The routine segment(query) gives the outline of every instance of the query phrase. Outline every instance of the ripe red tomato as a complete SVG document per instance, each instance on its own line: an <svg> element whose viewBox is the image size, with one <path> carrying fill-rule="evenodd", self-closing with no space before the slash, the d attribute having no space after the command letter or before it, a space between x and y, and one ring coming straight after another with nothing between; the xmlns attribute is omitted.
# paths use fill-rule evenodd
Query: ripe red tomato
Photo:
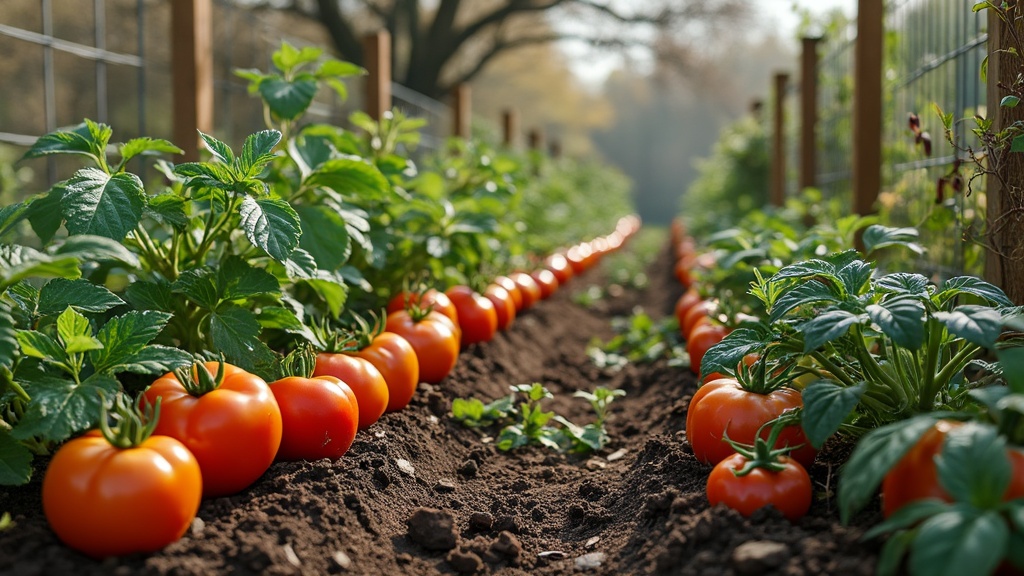
<svg viewBox="0 0 1024 576"><path fill-rule="evenodd" d="M455 305L457 310L460 328L462 332L461 345L468 346L472 344L490 341L494 336L497 330L498 320L494 305L489 299L477 293L471 288L467 286L454 286L445 292Z"/></svg>
<svg viewBox="0 0 1024 576"><path fill-rule="evenodd" d="M763 506L772 505L791 521L795 522L805 515L810 507L812 496L812 486L808 473L800 463L786 456L779 457L779 462L786 468L777 472L757 467L744 476L736 476L733 470L741 470L748 461L746 457L738 453L734 453L714 466L708 480L706 490L709 502L712 506L722 503L748 517Z"/></svg>
<svg viewBox="0 0 1024 576"><path fill-rule="evenodd" d="M410 343L401 336L392 332L384 331L375 337L370 345L358 350L354 355L369 361L382 374L388 389L387 412L397 411L407 406L416 391L419 381L419 363L416 352Z"/></svg>
<svg viewBox="0 0 1024 576"><path fill-rule="evenodd" d="M152 405L162 397L161 415L154 434L170 436L179 440L194 454L201 468L204 498L234 494L246 488L261 476L274 461L282 438L282 419L280 409L267 383L259 377L233 365L224 364L223 382L216 388L194 397L173 372L156 380L143 394ZM204 367L212 374L217 374L218 362L205 362Z"/></svg>
<svg viewBox="0 0 1024 576"><path fill-rule="evenodd" d="M557 253L549 256L545 259L546 268L554 274L560 285L564 284L572 278L573 274L573 270L565 256L562 254Z"/></svg>
<svg viewBox="0 0 1024 576"><path fill-rule="evenodd" d="M399 293L392 297L388 304L386 309L388 314L404 308L407 301L417 305L426 306L433 306L434 310L439 312L449 318L457 327L459 324L456 308L446 294L435 289L428 289L421 297L418 294L404 291Z"/></svg>
<svg viewBox="0 0 1024 576"><path fill-rule="evenodd" d="M522 309L528 309L537 303L541 298L542 293L540 287L532 276L524 272L515 272L509 276L517 285L521 292L523 299L523 305Z"/></svg>
<svg viewBox="0 0 1024 576"><path fill-rule="evenodd" d="M518 284L516 284L510 277L502 275L495 278L493 283L499 285L507 291L513 301L517 313L524 308L524 296Z"/></svg>
<svg viewBox="0 0 1024 576"><path fill-rule="evenodd" d="M545 268L541 268L532 272L530 275L540 287L542 300L549 298L559 289L559 282L552 271Z"/></svg>
<svg viewBox="0 0 1024 576"><path fill-rule="evenodd" d="M359 430L364 430L374 423L384 414L389 402L389 389L380 371L368 360L348 354L330 353L323 352L317 354L313 376L333 376L346 384L356 396L359 414L358 423Z"/></svg>
<svg viewBox="0 0 1024 576"><path fill-rule="evenodd" d="M684 288L689 288L693 283L693 278L691 273L691 269L694 263L694 259L687 257L683 257L677 261L674 267L674 272L677 279Z"/></svg>
<svg viewBox="0 0 1024 576"><path fill-rule="evenodd" d="M512 296L506 289L499 285L495 284L491 284L485 289L484 296L488 298L494 305L498 323L497 330L505 330L514 320L516 316L516 307Z"/></svg>
<svg viewBox="0 0 1024 576"><path fill-rule="evenodd" d="M710 348L723 340L729 334L730 329L723 325L715 323L708 323L696 327L691 331L689 337L686 342L686 348L690 358L690 370L695 374L700 374L700 370L701 362L705 354Z"/></svg>
<svg viewBox="0 0 1024 576"><path fill-rule="evenodd" d="M271 389L281 409L283 425L283 434L280 448L277 455L278 461L314 460L323 458L336 459L341 457L350 447L357 432L359 413L355 395L346 383L333 376L320 376L312 378L293 376L274 381L271 385Z"/></svg>
<svg viewBox="0 0 1024 576"><path fill-rule="evenodd" d="M709 316L716 309L716 305L713 301L707 300L702 300L690 308L686 313L680 325L680 331L685 339L689 339L691 331L695 328L698 323L705 323L711 320Z"/></svg>
<svg viewBox="0 0 1024 576"><path fill-rule="evenodd" d="M686 291L676 302L674 310L675 317L677 318L680 328L681 329L684 323L685 315L691 308L701 302L702 300L696 289L691 288Z"/></svg>
<svg viewBox="0 0 1024 576"><path fill-rule="evenodd" d="M802 401L799 391L787 388L778 389L766 395L744 390L735 378L724 378L703 384L691 398L686 419L686 436L697 459L708 464L716 464L735 452L723 439L723 432L727 430L729 438L738 443L753 445L757 431L765 423L781 415L784 411L802 406ZM803 445L789 454L806 467L812 464L817 453L807 440L800 425L785 427L778 437L777 447ZM763 430L760 437L768 439L768 430Z"/></svg>
<svg viewBox="0 0 1024 576"><path fill-rule="evenodd" d="M930 429L921 438L896 464L884 477L881 490L882 508L883 515L887 518L904 506L912 502L926 498L936 498L949 502L953 501L940 484L934 458L940 453L947 433L963 423L947 420L940 420ZM1024 497L1024 450L1017 448L1009 448L1007 452L1013 471L1010 484L1003 497L1004 501Z"/></svg>
<svg viewBox="0 0 1024 576"><path fill-rule="evenodd" d="M153 435L135 447L122 449L113 445L96 430L69 441L57 451L47 468L42 487L42 500L45 516L55 534L68 546L95 558L155 551L179 539L189 527L198 510L202 496L203 481L198 460L180 441L165 435Z"/></svg>
<svg viewBox="0 0 1024 576"><path fill-rule="evenodd" d="M415 350L419 365L421 382L438 383L450 373L457 363L461 338L448 318L437 312L431 312L420 320L414 319L405 309L389 314L386 321L386 330L397 334L406 339Z"/></svg>
<svg viewBox="0 0 1024 576"><path fill-rule="evenodd" d="M584 244L580 244L571 247L567 250L565 255L573 271L574 276L581 274L585 271L588 266L587 260L591 253L590 247Z"/></svg>

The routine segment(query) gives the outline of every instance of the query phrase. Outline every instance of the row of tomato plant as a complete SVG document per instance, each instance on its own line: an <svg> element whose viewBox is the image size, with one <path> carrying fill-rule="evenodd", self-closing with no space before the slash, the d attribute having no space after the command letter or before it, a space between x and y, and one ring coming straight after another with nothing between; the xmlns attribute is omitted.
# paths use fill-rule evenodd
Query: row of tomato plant
<svg viewBox="0 0 1024 576"><path fill-rule="evenodd" d="M806 470L829 439L856 443L841 471L837 493L841 518L845 523L870 503L879 490L884 521L868 532L864 538L888 536L879 559L878 573L951 574L1024 570L1024 489L1024 439L1021 435L1024 352L1022 309L1013 305L999 288L973 276L952 277L938 283L913 272L882 272L888 251L920 251L915 230L886 228L871 218L834 215L824 225L804 226L804 214L778 210L751 213L736 227L708 236L699 248L680 220L672 225L678 278L687 289L677 302L676 313L700 386L690 401L685 433L697 459L715 467L708 481L708 498L747 513L770 503L794 522L810 509L812 488Z"/></svg>
<svg viewBox="0 0 1024 576"><path fill-rule="evenodd" d="M54 453L43 481L43 507L55 531L66 543L95 557L156 549L183 534L202 498L237 493L259 478L275 460L341 458L358 431L408 404L420 382L441 382L455 366L460 348L488 341L520 313L620 245L638 229L622 179L610 170L495 149L479 141L457 141L419 166L409 158L423 124L394 110L376 122L360 112L350 118L355 130L303 122L304 114L323 85L345 98L344 78L364 72L356 66L285 44L273 57L274 71L239 71L263 103L267 128L246 138L238 152L209 134L200 134L209 159L175 164L165 159L182 151L168 141L143 137L112 145L112 128L93 121L42 136L24 158L67 155L83 158L85 165L47 191L0 209L0 238L16 238L0 249L0 485L28 482L36 456ZM105 498L78 479L112 473L122 469ZM138 170L148 158L163 178L147 188ZM142 471L142 454L150 455L149 472Z"/></svg>

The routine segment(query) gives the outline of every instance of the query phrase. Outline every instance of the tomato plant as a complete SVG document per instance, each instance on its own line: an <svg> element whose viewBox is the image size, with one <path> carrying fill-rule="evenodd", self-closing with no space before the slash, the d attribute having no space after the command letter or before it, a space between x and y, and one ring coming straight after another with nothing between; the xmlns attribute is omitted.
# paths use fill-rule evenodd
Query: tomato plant
<svg viewBox="0 0 1024 576"><path fill-rule="evenodd" d="M282 421L280 409L267 383L260 377L222 361L194 364L191 370L180 369L159 378L145 390L144 401L154 404L161 398L162 414L155 428L155 434L170 436L179 440L194 454L201 467L204 497L215 497L237 493L255 482L269 467L275 459L282 438Z"/></svg>
<svg viewBox="0 0 1024 576"><path fill-rule="evenodd" d="M199 508L203 485L199 462L179 440L153 432L160 416L160 401L142 414L120 395L113 415L118 420L112 428L108 423L106 408L101 411L100 428L65 443L56 453L48 465L42 485L42 503L47 520L53 530L65 544L94 558L155 551L179 539L189 527Z"/></svg>
<svg viewBox="0 0 1024 576"><path fill-rule="evenodd" d="M460 344L460 336L448 318L434 311L421 316L415 316L405 309L389 314L386 321L386 330L399 335L409 342L416 354L419 364L420 380L429 383L437 383L443 380L454 368L458 360Z"/></svg>
<svg viewBox="0 0 1024 576"><path fill-rule="evenodd" d="M389 389L381 372L368 360L345 353L320 352L316 356L313 376L332 376L347 384L356 396L359 415L358 429L364 430L376 422L387 410L389 399Z"/></svg>
<svg viewBox="0 0 1024 576"><path fill-rule="evenodd" d="M312 376L316 353L309 347L295 351L282 362L282 377L269 385L281 410L283 430L281 443L277 456L279 461L315 460L323 458L336 459L344 455L350 447L355 437L359 422L358 400L349 386L334 376Z"/></svg>
<svg viewBox="0 0 1024 576"><path fill-rule="evenodd" d="M461 343L463 347L478 343L487 342L493 338L497 330L498 318L494 304L487 298L479 294L469 287L460 285L448 289L446 293L456 307L459 319L459 326L462 333Z"/></svg>

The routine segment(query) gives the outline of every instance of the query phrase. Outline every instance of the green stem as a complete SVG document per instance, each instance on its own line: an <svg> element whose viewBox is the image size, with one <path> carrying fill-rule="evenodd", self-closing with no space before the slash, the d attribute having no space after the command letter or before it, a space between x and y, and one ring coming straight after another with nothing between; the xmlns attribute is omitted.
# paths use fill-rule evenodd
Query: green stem
<svg viewBox="0 0 1024 576"><path fill-rule="evenodd" d="M935 377L936 392L942 389L947 388L952 377L964 369L974 356L981 348L974 344L970 343L966 343L963 347L938 373Z"/></svg>
<svg viewBox="0 0 1024 576"><path fill-rule="evenodd" d="M812 352L811 355L817 362L847 386L854 386L857 384L848 374L845 370L838 365L834 363L824 354L820 352Z"/></svg>
<svg viewBox="0 0 1024 576"><path fill-rule="evenodd" d="M937 389L935 385L936 377L936 364L942 335L942 331L934 319L929 318L926 323L926 329L929 336L927 346L924 364L922 367L923 377L919 407L920 412L928 412L932 410Z"/></svg>

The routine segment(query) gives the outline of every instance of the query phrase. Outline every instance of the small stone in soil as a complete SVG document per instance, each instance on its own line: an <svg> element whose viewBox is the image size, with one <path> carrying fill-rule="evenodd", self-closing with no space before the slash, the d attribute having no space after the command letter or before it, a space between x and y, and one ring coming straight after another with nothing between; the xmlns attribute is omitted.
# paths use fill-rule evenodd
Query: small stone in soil
<svg viewBox="0 0 1024 576"><path fill-rule="evenodd" d="M585 571L599 568L607 556L601 552L592 552L576 558L575 565L577 569Z"/></svg>
<svg viewBox="0 0 1024 576"><path fill-rule="evenodd" d="M430 508L417 508L408 521L408 535L410 539L428 550L450 550L456 546L458 537L453 516L449 512Z"/></svg>
<svg viewBox="0 0 1024 576"><path fill-rule="evenodd" d="M761 574L775 569L783 565L789 558L790 554L786 545L781 543L769 541L751 541L737 546L733 552L731 562L738 574L745 575Z"/></svg>
<svg viewBox="0 0 1024 576"><path fill-rule="evenodd" d="M458 472L460 474L467 477L474 477L478 473L479 467L477 463L473 459L468 459L459 467Z"/></svg>
<svg viewBox="0 0 1024 576"><path fill-rule="evenodd" d="M490 530L494 521L493 517L490 513L482 512L474 512L470 515L469 522L470 527L476 530L481 531Z"/></svg>
<svg viewBox="0 0 1024 576"><path fill-rule="evenodd" d="M585 463L585 467L590 470L598 470L603 469L607 467L607 463L602 461L595 458L592 458Z"/></svg>
<svg viewBox="0 0 1024 576"><path fill-rule="evenodd" d="M504 515L497 518L492 526L495 531L506 531L519 534L521 530L519 523L515 517L511 515Z"/></svg>
<svg viewBox="0 0 1024 576"><path fill-rule="evenodd" d="M292 565L296 567L301 567L301 562L294 550L291 544L285 544L283 548L286 560Z"/></svg>
<svg viewBox="0 0 1024 576"><path fill-rule="evenodd" d="M347 554L342 551L336 551L332 556L332 558L337 565L343 569L347 570L352 566L352 562L350 558Z"/></svg>
<svg viewBox="0 0 1024 576"><path fill-rule="evenodd" d="M440 478L434 486L434 490L439 493L445 493L454 492L456 488L456 484L453 480L445 478Z"/></svg>
<svg viewBox="0 0 1024 576"><path fill-rule="evenodd" d="M405 459L397 459L396 464L400 471L412 477L415 477L415 469L409 461Z"/></svg>
<svg viewBox="0 0 1024 576"><path fill-rule="evenodd" d="M490 549L496 553L507 557L512 561L518 561L522 551L522 545L516 536L510 532L506 531L501 531L496 540L491 544Z"/></svg>
<svg viewBox="0 0 1024 576"><path fill-rule="evenodd" d="M587 548L591 548L597 544L600 540L600 537L596 536L594 536L587 540L585 544L586 549Z"/></svg>
<svg viewBox="0 0 1024 576"><path fill-rule="evenodd" d="M553 550L549 551L545 551L538 553L538 557L543 559L550 560L560 560L565 559L568 555L562 551Z"/></svg>
<svg viewBox="0 0 1024 576"><path fill-rule="evenodd" d="M624 447L614 452L606 457L607 462L613 462L620 459L624 457L628 451Z"/></svg>
<svg viewBox="0 0 1024 576"><path fill-rule="evenodd" d="M193 538L202 538L205 530L205 522L199 517L195 517L192 522L191 527L191 534Z"/></svg>
<svg viewBox="0 0 1024 576"><path fill-rule="evenodd" d="M413 558L411 554L405 553L401 553L396 556L396 562L400 564L408 564L412 562Z"/></svg>
<svg viewBox="0 0 1024 576"><path fill-rule="evenodd" d="M481 558L476 554L471 551L466 551L459 549L454 549L448 555L446 560L456 572L463 574L472 574L482 570L484 564Z"/></svg>

